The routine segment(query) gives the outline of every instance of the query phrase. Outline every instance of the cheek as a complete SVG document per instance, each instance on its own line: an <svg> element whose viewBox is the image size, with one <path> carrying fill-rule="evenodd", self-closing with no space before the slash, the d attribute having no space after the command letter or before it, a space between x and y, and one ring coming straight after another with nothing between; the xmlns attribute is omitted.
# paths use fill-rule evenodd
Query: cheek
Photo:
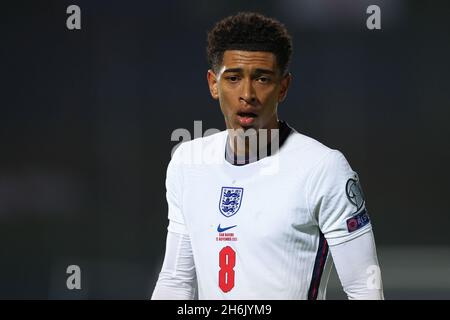
<svg viewBox="0 0 450 320"><path fill-rule="evenodd" d="M263 105L270 109L271 108L275 108L278 103L279 95L279 88L277 87L266 90L261 91L261 97L260 101L261 101Z"/></svg>
<svg viewBox="0 0 450 320"><path fill-rule="evenodd" d="M222 112L225 118L229 118L230 111L229 104L228 100L226 96L220 93L219 94L219 105Z"/></svg>
<svg viewBox="0 0 450 320"><path fill-rule="evenodd" d="M219 101L221 109L225 112L230 111L231 111L233 98L233 93L228 90L224 89L220 90L219 91Z"/></svg>

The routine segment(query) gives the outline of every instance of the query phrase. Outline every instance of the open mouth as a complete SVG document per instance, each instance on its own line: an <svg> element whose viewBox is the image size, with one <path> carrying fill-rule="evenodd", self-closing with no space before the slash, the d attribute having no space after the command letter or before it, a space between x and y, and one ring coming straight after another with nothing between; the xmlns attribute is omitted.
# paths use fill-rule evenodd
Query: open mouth
<svg viewBox="0 0 450 320"><path fill-rule="evenodd" d="M249 112L238 112L237 115L238 120L241 126L245 127L247 126L251 126L257 116L255 113Z"/></svg>
<svg viewBox="0 0 450 320"><path fill-rule="evenodd" d="M248 112L240 112L236 114L241 117L249 117L254 118L258 116L254 113Z"/></svg>

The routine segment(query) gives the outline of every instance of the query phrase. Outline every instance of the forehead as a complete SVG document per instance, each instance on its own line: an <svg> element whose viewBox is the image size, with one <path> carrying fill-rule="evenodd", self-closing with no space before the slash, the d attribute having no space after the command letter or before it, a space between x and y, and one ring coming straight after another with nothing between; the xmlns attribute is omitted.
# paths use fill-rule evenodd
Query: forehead
<svg viewBox="0 0 450 320"><path fill-rule="evenodd" d="M275 71L276 67L276 58L274 54L270 52L258 51L252 51L230 50L225 50L222 63L225 69L234 68L251 68L249 69L258 68L269 69Z"/></svg>

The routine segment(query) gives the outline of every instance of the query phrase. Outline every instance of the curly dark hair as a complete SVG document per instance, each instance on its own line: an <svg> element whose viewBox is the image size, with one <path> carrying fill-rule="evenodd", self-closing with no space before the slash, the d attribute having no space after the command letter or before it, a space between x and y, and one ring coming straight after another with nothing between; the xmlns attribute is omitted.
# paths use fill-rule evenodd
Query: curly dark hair
<svg viewBox="0 0 450 320"><path fill-rule="evenodd" d="M248 12L241 12L235 15L227 17L216 23L214 27L208 33L208 38L207 55L209 64L212 69L217 72L222 62L224 51L229 50L259 51L272 52L276 56L278 67L282 74L286 74L292 53L292 40L284 25L278 21L258 13Z"/></svg>

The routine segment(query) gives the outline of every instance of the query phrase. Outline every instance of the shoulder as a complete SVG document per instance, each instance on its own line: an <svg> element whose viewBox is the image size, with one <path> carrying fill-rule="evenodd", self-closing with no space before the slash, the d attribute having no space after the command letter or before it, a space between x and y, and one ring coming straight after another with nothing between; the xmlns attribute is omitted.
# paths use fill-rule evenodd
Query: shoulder
<svg viewBox="0 0 450 320"><path fill-rule="evenodd" d="M293 129L291 133L282 148L280 153L284 162L290 164L288 167L295 171L302 172L313 178L317 178L324 175L333 175L351 172L352 170L347 160L341 151L329 147L317 140L301 133Z"/></svg>
<svg viewBox="0 0 450 320"><path fill-rule="evenodd" d="M183 142L176 146L176 150L172 152L172 157L170 163L175 164L194 164L202 160L206 160L203 158L207 156L210 157L222 153L222 157L224 151L223 147L227 132L228 131L224 130L204 137L195 138L195 139Z"/></svg>
<svg viewBox="0 0 450 320"><path fill-rule="evenodd" d="M317 140L313 138L293 130L286 142L284 150L283 150L286 155L294 159L297 161L301 161L303 165L311 166L314 167L322 163L332 162L339 158L343 157L342 153L339 150L333 149L329 147Z"/></svg>

